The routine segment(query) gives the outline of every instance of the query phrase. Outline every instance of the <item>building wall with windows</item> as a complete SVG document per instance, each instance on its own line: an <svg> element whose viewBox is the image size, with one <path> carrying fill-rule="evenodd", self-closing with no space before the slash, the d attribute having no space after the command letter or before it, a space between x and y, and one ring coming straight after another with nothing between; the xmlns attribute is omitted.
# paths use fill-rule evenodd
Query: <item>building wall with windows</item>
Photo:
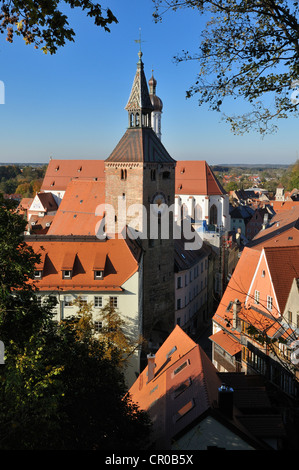
<svg viewBox="0 0 299 470"><path fill-rule="evenodd" d="M27 242L35 252L41 255L40 263L36 265L35 278L35 284L38 289L37 294L42 302L51 297L57 301L53 309L53 317L58 321L69 318L78 314L79 307L73 302L78 301L90 304L95 331L100 331L102 324L101 309L109 303L118 310L121 317L125 322L125 333L133 341L137 341L142 331L142 312L140 299L142 295L143 281L142 256L141 250L134 243L129 247L125 239L112 239L101 242L94 237L55 237L46 235L27 237ZM128 384L132 384L140 370L140 361L139 352L137 351L129 363L125 375Z"/></svg>
<svg viewBox="0 0 299 470"><path fill-rule="evenodd" d="M175 261L175 324L179 325L185 331L189 334L194 335L199 328L204 325L208 317L209 271L209 250L204 246L199 250L183 250L183 244L180 240L176 240L175 247L176 254Z"/></svg>

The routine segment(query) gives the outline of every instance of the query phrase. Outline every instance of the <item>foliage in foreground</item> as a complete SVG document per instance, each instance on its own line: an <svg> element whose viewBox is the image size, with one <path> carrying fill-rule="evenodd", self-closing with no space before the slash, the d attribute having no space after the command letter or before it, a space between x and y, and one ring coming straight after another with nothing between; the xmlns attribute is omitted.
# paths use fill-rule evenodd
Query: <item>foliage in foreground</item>
<svg viewBox="0 0 299 470"><path fill-rule="evenodd" d="M1 238L0 251L0 338L5 346L5 364L0 366L0 449L98 450L142 448L146 442L150 427L148 416L131 402L119 364L119 349L112 350L107 358L105 343L96 339L90 334L78 335L78 324L71 320L58 323L53 320L53 304L49 303L41 307L37 299L34 287L29 281L33 278L34 264L39 258L24 242L22 237L23 219L9 207L9 202L0 199L0 234Z"/></svg>

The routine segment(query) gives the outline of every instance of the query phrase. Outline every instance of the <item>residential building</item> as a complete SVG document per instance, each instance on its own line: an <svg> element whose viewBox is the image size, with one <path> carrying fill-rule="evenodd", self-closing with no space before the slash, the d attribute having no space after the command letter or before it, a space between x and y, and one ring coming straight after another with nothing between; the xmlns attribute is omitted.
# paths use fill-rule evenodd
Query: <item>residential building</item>
<svg viewBox="0 0 299 470"><path fill-rule="evenodd" d="M156 353L148 355L148 364L129 390L132 401L142 409L147 411L154 425L148 449L170 451L221 450L255 450L280 448L285 436L282 418L274 409L263 385L258 377L247 377L241 374L234 375L219 373L201 347L197 344L177 325Z"/></svg>
<svg viewBox="0 0 299 470"><path fill-rule="evenodd" d="M275 241L273 246L267 246L257 245L251 248L245 247L216 312L213 318L213 334L210 338L213 344L212 351L213 363L218 370L231 372L260 373L287 394L294 397L298 394L297 378L299 378L297 366L290 359L292 353L291 344L297 340L299 332L291 319L296 318L298 306L296 302L296 283L299 276L299 246L275 246Z"/></svg>
<svg viewBox="0 0 299 470"><path fill-rule="evenodd" d="M108 303L117 308L126 325L126 333L133 341L137 341L142 331L142 310L141 306L143 285L142 250L133 240L117 239L107 239L100 241L94 236L64 236L36 235L25 238L27 243L35 252L41 256L40 262L36 267L34 282L38 289L37 294L42 301L50 297L57 302L53 311L55 320L59 321L78 314L78 307L73 304L76 299L91 305L95 331L102 327L101 308ZM136 351L125 372L126 379L129 385L133 382L140 371L140 351Z"/></svg>
<svg viewBox="0 0 299 470"><path fill-rule="evenodd" d="M210 276L209 266L211 254L211 249L204 243L198 250L185 250L185 240L175 240L175 323L177 324L192 337L195 338L198 333L207 323L210 319L208 315L213 304L210 303L213 293L213 277Z"/></svg>

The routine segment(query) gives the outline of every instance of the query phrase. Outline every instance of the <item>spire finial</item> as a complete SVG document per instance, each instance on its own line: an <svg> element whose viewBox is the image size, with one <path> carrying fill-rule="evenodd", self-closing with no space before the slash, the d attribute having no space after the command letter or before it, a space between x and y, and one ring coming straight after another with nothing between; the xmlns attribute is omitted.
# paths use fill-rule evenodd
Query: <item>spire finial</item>
<svg viewBox="0 0 299 470"><path fill-rule="evenodd" d="M141 28L139 28L139 39L134 41L137 43L139 43L139 51L138 53L140 60L143 54L141 48L141 43L146 41L142 41L141 38Z"/></svg>

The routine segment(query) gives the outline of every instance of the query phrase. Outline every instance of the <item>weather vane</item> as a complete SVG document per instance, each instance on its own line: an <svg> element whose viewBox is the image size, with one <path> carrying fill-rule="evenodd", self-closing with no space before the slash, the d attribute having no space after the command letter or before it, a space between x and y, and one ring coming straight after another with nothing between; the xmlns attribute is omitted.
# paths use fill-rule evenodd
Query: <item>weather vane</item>
<svg viewBox="0 0 299 470"><path fill-rule="evenodd" d="M135 42L140 44L140 53L141 51L141 43L146 41L142 41L141 38L141 28L139 28L139 39L137 40L135 40Z"/></svg>

